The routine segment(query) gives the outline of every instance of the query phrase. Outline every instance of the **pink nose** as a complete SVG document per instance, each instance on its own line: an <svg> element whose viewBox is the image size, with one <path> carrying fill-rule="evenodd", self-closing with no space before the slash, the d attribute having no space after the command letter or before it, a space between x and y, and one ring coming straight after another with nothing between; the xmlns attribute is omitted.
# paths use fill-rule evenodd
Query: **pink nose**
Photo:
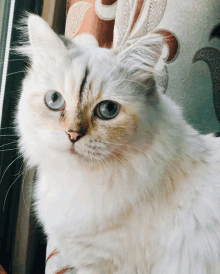
<svg viewBox="0 0 220 274"><path fill-rule="evenodd" d="M68 131L67 133L68 133L70 140L72 140L76 141L78 137L80 134L77 132Z"/></svg>

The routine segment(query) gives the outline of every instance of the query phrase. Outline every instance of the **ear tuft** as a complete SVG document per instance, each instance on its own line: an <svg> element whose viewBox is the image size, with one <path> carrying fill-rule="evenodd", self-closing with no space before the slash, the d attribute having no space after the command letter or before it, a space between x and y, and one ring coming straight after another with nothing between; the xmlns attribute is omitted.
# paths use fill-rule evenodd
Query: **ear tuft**
<svg viewBox="0 0 220 274"><path fill-rule="evenodd" d="M26 11L23 11L23 13L22 17L18 20L18 24L15 25L16 30L17 30L19 36L19 40L17 44L13 47L12 46L11 50L20 55L26 56L30 58L31 58L32 54L32 50L30 45L28 29L28 18L30 15L31 14Z"/></svg>
<svg viewBox="0 0 220 274"><path fill-rule="evenodd" d="M43 19L37 15L31 14L26 12L23 17L19 22L19 26L16 28L21 32L20 46L13 48L17 53L23 55L28 56L31 60L45 58L50 58L51 55L59 56L61 52L66 50L65 46L61 40Z"/></svg>
<svg viewBox="0 0 220 274"><path fill-rule="evenodd" d="M60 52L65 50L65 46L64 45L60 39L49 26L42 18L36 15L31 14L28 18L28 30L30 43L33 50L33 53L39 56L44 56L51 52L55 53L59 56Z"/></svg>
<svg viewBox="0 0 220 274"><path fill-rule="evenodd" d="M157 34L151 34L129 42L130 44L126 44L127 47L119 52L118 57L118 62L131 74L136 78L140 80L145 79L149 76L154 74L156 72L155 67L157 64L161 55L164 43L164 40L162 36Z"/></svg>

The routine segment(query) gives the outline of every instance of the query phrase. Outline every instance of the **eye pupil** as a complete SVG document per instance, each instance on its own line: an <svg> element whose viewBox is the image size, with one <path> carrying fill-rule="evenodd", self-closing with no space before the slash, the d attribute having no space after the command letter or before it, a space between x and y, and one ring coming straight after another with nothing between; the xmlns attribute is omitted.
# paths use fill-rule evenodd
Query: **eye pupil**
<svg viewBox="0 0 220 274"><path fill-rule="evenodd" d="M115 107L115 104L114 104L111 102L107 104L107 108L109 112L110 112L114 111Z"/></svg>
<svg viewBox="0 0 220 274"><path fill-rule="evenodd" d="M53 102L57 101L59 96L57 92L54 92L51 97L51 98Z"/></svg>

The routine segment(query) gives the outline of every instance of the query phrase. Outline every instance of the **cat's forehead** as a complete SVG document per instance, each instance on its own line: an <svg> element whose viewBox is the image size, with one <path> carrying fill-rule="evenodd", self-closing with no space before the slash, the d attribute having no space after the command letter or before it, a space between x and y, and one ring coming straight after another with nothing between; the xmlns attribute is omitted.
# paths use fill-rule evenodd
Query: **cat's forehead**
<svg viewBox="0 0 220 274"><path fill-rule="evenodd" d="M81 52L77 52L80 54L74 58L73 59L73 66L79 66L80 65L82 71L81 72L85 74L86 73L87 73L87 77L88 79L92 79L94 82L97 78L97 80L106 79L107 75L106 73L110 72L114 64L114 59L112 54L110 50L104 48L92 47L81 47Z"/></svg>
<svg viewBox="0 0 220 274"><path fill-rule="evenodd" d="M66 86L67 88L65 92L71 94L76 97L82 102L87 98L91 97L96 98L104 95L104 91L103 87L106 83L111 72L114 66L114 63L111 57L111 54L109 50L92 47L86 47L70 52L71 63L70 61L66 70Z"/></svg>

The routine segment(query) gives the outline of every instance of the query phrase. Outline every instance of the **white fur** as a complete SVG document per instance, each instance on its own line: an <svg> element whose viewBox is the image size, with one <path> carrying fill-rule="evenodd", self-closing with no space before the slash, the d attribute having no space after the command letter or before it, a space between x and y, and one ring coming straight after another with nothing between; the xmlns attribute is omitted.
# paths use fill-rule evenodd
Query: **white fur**
<svg viewBox="0 0 220 274"><path fill-rule="evenodd" d="M100 168L90 168L75 155L69 153L71 144L66 133L56 126L58 113L47 110L43 99L37 97L35 104L40 107L46 118L38 118L38 111L29 106L32 94L65 87L65 95L71 102L72 80L75 86L79 86L82 78L81 66L85 57L79 61L76 69L68 59L69 53L55 35L41 19L35 16L29 16L30 39L32 41L32 58L33 66L24 81L23 90L18 108L17 120L21 151L31 166L38 166L38 177L34 194L37 215L43 226L47 235L53 238L67 265L76 267L79 274L215 274L220 273L219 261L220 248L220 173L219 140L210 135L202 136L185 122L178 107L164 95L158 93L157 107L146 106L143 101L126 89L124 94L117 91L117 84L120 79L116 79L115 90L111 89L104 92L106 97L135 108L139 116L137 132L127 151L126 159L114 164L110 162L100 163ZM128 50L117 55L111 51L91 47L83 50L94 63L98 78L102 76L102 70L123 65L129 69L138 77L138 73L135 69L139 64L141 69L140 78L143 79L144 69L148 66L143 62L145 45L147 50L147 41L141 47L141 54L139 55L138 46L131 54ZM76 143L79 150L86 145L86 136ZM47 53L42 51L45 47L52 48L47 64ZM96 147L99 145L104 147L103 143L93 140ZM41 44L41 39L45 40L48 34L50 39ZM41 26L45 37L40 35ZM110 153L109 147L105 144L105 149ZM146 74L152 75L152 68ZM36 53L42 45L39 54ZM127 67L133 61L132 67ZM126 55L130 58L127 62ZM122 90L125 86L119 86ZM44 76L45 72L49 77Z"/></svg>

